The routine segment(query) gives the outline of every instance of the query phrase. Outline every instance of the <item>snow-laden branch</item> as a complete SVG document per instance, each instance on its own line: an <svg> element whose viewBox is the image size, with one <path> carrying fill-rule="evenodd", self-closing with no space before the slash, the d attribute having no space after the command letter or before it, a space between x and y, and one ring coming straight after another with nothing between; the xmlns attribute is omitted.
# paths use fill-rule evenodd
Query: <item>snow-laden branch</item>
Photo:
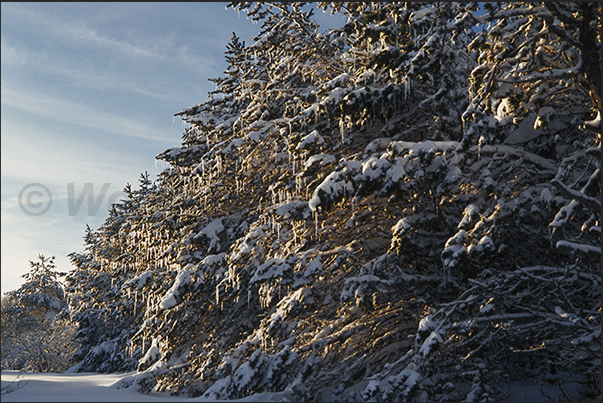
<svg viewBox="0 0 603 403"><path fill-rule="evenodd" d="M573 75L579 72L583 65L581 56L579 60L575 66L563 69L552 69L541 72L538 72L526 75L520 78L515 79L499 78L495 78L496 81L504 83L515 84L519 84L531 82L534 82L541 79L558 78L565 77L563 76Z"/></svg>
<svg viewBox="0 0 603 403"><path fill-rule="evenodd" d="M561 240L556 243L556 247L559 251L564 252L568 252L572 253L576 252L585 254L586 255L601 255L601 248L594 246L565 240Z"/></svg>
<svg viewBox="0 0 603 403"><path fill-rule="evenodd" d="M559 190L566 195L582 203L588 207L592 210L597 211L601 211L601 200L587 195L583 192L572 189L559 180L557 179L551 180L551 184L555 186ZM600 171L598 168L594 175L595 176L599 176L597 175Z"/></svg>
<svg viewBox="0 0 603 403"><path fill-rule="evenodd" d="M503 153L508 156L522 157L526 160L542 168L551 170L555 170L555 165L553 161L521 149L512 146L504 145L485 145L480 148L480 153L485 155ZM477 149L477 146L473 147Z"/></svg>

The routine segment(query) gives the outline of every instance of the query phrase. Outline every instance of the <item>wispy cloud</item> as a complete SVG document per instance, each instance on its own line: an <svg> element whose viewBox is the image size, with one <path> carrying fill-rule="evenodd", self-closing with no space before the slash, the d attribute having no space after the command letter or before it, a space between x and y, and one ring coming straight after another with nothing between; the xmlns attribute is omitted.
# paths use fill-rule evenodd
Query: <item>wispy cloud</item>
<svg viewBox="0 0 603 403"><path fill-rule="evenodd" d="M2 65L4 69L14 67L22 69L26 67L36 70L43 70L44 74L55 75L68 82L74 87L111 92L129 92L146 97L164 100L173 100L177 98L177 93L169 94L162 88L153 89L153 82L139 83L134 82L131 77L117 74L107 69L88 69L71 64L63 58L51 58L40 52L33 52L27 49L11 44L3 36L1 42Z"/></svg>
<svg viewBox="0 0 603 403"><path fill-rule="evenodd" d="M193 91L204 96L212 89L207 79L214 77L220 58L216 58L216 51L206 49L212 47L211 42L198 47L191 47L190 42L168 30L159 29L151 35L136 28L126 31L117 29L111 30L114 18L106 18L104 23L96 23L99 27L90 26L92 19L69 18L60 13L50 13L31 6L2 3L3 11L9 10L11 19L2 21L8 28L3 27L2 44L3 77L10 77L14 66L18 69L26 68L16 74L33 77L45 76L56 82L62 82L76 89L100 90L106 93L129 93L164 101L174 105L182 99L182 92L188 87ZM176 86L168 75L182 78ZM33 36L36 40L26 39ZM200 39L205 36L200 32Z"/></svg>
<svg viewBox="0 0 603 403"><path fill-rule="evenodd" d="M164 131L157 129L138 120L134 120L113 114L109 114L88 106L42 93L29 92L22 88L16 89L9 85L2 83L1 88L2 98L1 105L16 108L60 121L106 131L124 136L155 141L161 143L172 143L173 139L169 138Z"/></svg>
<svg viewBox="0 0 603 403"><path fill-rule="evenodd" d="M2 119L2 156L1 161L3 182L2 186L4 190L7 179L18 181L22 185L31 182L38 182L53 188L65 189L66 183L73 182L82 185L87 182L102 183L112 182L121 188L127 181L136 182L140 173L147 170L152 174L159 172L161 167L155 168L154 156L164 149L160 147L148 147L146 153L141 152L146 148L133 142L123 142L119 145L104 142L102 138L77 137L70 134L65 135L49 128L43 129L29 125L25 122ZM138 153L132 152L132 147L138 147Z"/></svg>
<svg viewBox="0 0 603 403"><path fill-rule="evenodd" d="M202 58L192 56L187 50L183 52L183 47L179 44L178 37L172 33L157 34L151 37L142 35L129 34L116 37L109 36L111 29L110 23L102 28L108 33L100 33L101 29L89 26L86 20L79 21L72 19L64 19L51 14L40 11L32 7L14 7L10 9L11 15L21 20L20 25L29 27L41 35L48 36L65 47L81 47L89 52L104 51L125 58L145 59L148 63L167 62L183 64L197 72L201 72L206 69L205 65L216 63L213 54L205 53ZM202 49L191 49L192 53Z"/></svg>
<svg viewBox="0 0 603 403"><path fill-rule="evenodd" d="M32 59L31 55L21 49L10 45L3 35L0 39L0 54L1 62L3 66L10 65L14 65L19 66L32 63Z"/></svg>
<svg viewBox="0 0 603 403"><path fill-rule="evenodd" d="M50 36L66 45L75 45L79 44L89 47L94 47L108 49L114 52L119 52L126 56L140 56L150 58L161 58L165 56L152 51L147 48L141 47L100 34L83 23L72 18L60 18L53 14L40 11L34 7L25 7L18 5L10 8L11 18L19 20L20 25L29 27L37 31L44 31L43 33ZM5 8L10 6L4 5Z"/></svg>
<svg viewBox="0 0 603 403"><path fill-rule="evenodd" d="M86 183L94 183L95 191L106 183L112 183L110 192L120 191L127 181L136 186L140 173L147 170L153 175L161 171L164 166L153 166L153 157L168 147L178 146L181 132L180 124L172 125L171 114L200 102L213 88L207 79L221 75L224 48L233 31L244 29L239 20L229 20L228 15L236 16L237 12L223 13L224 4L201 3L20 3L2 2L2 31L1 128L2 206L2 290L19 283L18 274L28 270L27 259L34 259L38 253L53 254L64 255L60 270L69 269L64 254L80 248L85 222L97 227L106 215L104 201L97 217L80 216L72 217L67 214L67 183L74 182L78 196ZM24 185L34 182L42 183L52 191L55 202L47 214L37 217L29 217L19 209L18 196Z"/></svg>

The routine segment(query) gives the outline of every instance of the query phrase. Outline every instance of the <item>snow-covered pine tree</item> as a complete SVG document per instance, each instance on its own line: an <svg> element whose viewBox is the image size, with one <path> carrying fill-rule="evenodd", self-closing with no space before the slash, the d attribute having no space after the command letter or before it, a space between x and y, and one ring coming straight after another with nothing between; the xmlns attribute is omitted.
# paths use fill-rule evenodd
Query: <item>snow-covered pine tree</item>
<svg viewBox="0 0 603 403"><path fill-rule="evenodd" d="M155 272L158 277L163 276L166 268L158 258L157 243L168 229L150 229L158 220L158 214L148 206L155 205L159 207L154 194L157 190L146 172L140 176L139 189L133 190L129 184L124 189L127 199L114 204L109 212L109 216L97 231L87 227L84 237L85 252L69 254L74 269L66 278L66 290L68 294L72 320L80 324L79 336L82 340L82 347L78 353L79 369L106 372L134 369L137 362L133 357L140 354L131 344L130 340L141 323L144 309L148 301L135 280L141 277L145 279Z"/></svg>
<svg viewBox="0 0 603 403"><path fill-rule="evenodd" d="M601 102L600 3L516 3L499 10L491 9L481 19L494 27L475 41L475 48L480 50L479 67L474 70L470 79L472 83L473 105L482 105L490 119L494 117L493 131L480 137L480 144L488 144L502 141L506 144L515 145L521 144L526 150L547 158L555 159L562 162L544 197L558 196L568 200L550 224L553 242L560 250L585 257L598 262L600 258L600 231L596 223L600 212L600 116ZM570 217L581 221L569 240L559 235L563 226L569 232Z"/></svg>
<svg viewBox="0 0 603 403"><path fill-rule="evenodd" d="M370 117L373 124L381 118L391 122L382 129L384 137L400 133L397 128L402 120L407 127L413 127L406 134L407 140L432 139L441 138L440 131L445 130L449 133L454 130L460 133L460 115L467 105L466 78L473 67L474 62L467 52L468 31L474 25L457 17L475 12L476 4L444 3L347 3L342 8L342 3L320 3L320 7L337 11L343 10L347 18L346 24L338 31L346 38L347 46L342 59L350 72L356 87L347 96L342 109L355 116L348 119L355 123L364 116ZM364 96L369 102L363 101Z"/></svg>
<svg viewBox="0 0 603 403"><path fill-rule="evenodd" d="M54 256L48 258L43 255L38 255L38 261L29 261L31 270L21 276L25 279L24 283L18 290L10 291L5 295L12 301L13 306L19 309L18 315L25 318L38 316L47 314L53 316L60 312L64 307L64 299L63 288L59 280L59 278L67 274L55 271Z"/></svg>
<svg viewBox="0 0 603 403"><path fill-rule="evenodd" d="M2 368L7 369L45 372L58 372L66 370L73 364L73 357L77 347L75 339L75 327L66 318L63 312L67 305L64 294L63 286L60 280L66 273L57 272L54 262L54 256L50 257L39 255L37 261L30 261L31 270L22 276L26 281L16 290L7 292L2 300Z"/></svg>
<svg viewBox="0 0 603 403"><path fill-rule="evenodd" d="M86 338L82 370L140 369L136 379L142 388L216 399L235 398L258 392L278 392L286 399L435 401L505 399L507 388L527 379L578 385L577 396L600 396L600 266L594 241L600 236L600 159L600 139L594 65L579 65L579 60L600 60L600 9L593 4L499 3L319 3L321 8L345 15L345 26L320 34L307 5L300 3L237 3L232 5L263 25L249 47L234 35L226 50L228 67L208 101L177 113L187 123L181 147L166 150L157 157L171 164L154 182L148 181L113 209L101 229L86 234L87 253L71 255L78 268L70 278L71 306ZM109 328L90 320L101 314L108 318ZM103 360L92 359L103 351Z"/></svg>

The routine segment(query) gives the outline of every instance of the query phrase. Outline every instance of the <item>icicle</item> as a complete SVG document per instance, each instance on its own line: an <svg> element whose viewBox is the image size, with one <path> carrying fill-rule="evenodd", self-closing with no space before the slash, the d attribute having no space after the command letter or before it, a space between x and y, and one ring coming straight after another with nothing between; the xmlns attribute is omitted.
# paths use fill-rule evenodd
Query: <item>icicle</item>
<svg viewBox="0 0 603 403"><path fill-rule="evenodd" d="M304 187L306 191L305 198L306 199L310 199L310 195L309 193L310 191L307 183L308 179L307 177L304 177Z"/></svg>
<svg viewBox="0 0 603 403"><path fill-rule="evenodd" d="M407 75L404 80L404 96L405 102L407 99L410 94L410 85L409 78Z"/></svg>
<svg viewBox="0 0 603 403"><path fill-rule="evenodd" d="M266 349L265 344L265 332L263 331L261 331L260 342L260 346L261 350L265 350Z"/></svg>
<svg viewBox="0 0 603 403"><path fill-rule="evenodd" d="M298 198L301 190L300 181L298 177L296 175L295 178L295 196Z"/></svg>
<svg viewBox="0 0 603 403"><path fill-rule="evenodd" d="M295 178L296 172L296 165L297 161L295 157L296 156L293 156L292 165L292 173Z"/></svg>
<svg viewBox="0 0 603 403"><path fill-rule="evenodd" d="M294 248L297 244L297 224L293 224L292 227L293 236L292 239L292 244Z"/></svg>

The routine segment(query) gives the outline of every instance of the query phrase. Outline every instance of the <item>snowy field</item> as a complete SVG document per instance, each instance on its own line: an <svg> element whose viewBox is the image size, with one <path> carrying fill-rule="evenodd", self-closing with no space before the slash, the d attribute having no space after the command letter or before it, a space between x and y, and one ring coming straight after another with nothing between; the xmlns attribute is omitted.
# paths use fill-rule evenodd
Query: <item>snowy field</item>
<svg viewBox="0 0 603 403"><path fill-rule="evenodd" d="M187 398L171 396L166 393L159 393L141 394L134 389L121 387L123 382L133 378L135 372L115 374L77 373L56 374L52 373L21 373L17 371L2 371L2 402L130 402L134 401L145 402L174 402L178 401L201 402L216 401L200 397L196 398ZM564 401L568 397L574 401L576 396L576 384L566 384L561 388L551 385L544 386L536 385L526 381L514 383L509 390L509 396L503 401L508 402L529 402ZM241 402L295 401L288 393L261 393L245 398L232 401ZM4 390L12 381L12 386L17 385L15 390L6 394Z"/></svg>
<svg viewBox="0 0 603 403"><path fill-rule="evenodd" d="M1 402L134 402L170 402L183 401L198 402L215 401L203 398L186 398L171 396L166 393L159 393L141 394L133 388L121 388L122 381L127 381L136 372L115 374L77 373L56 374L52 373L21 373L17 371L1 371L2 391ZM264 401L288 401L286 393L260 393L247 398L236 400L241 402ZM4 390L12 381L17 389L7 394Z"/></svg>

